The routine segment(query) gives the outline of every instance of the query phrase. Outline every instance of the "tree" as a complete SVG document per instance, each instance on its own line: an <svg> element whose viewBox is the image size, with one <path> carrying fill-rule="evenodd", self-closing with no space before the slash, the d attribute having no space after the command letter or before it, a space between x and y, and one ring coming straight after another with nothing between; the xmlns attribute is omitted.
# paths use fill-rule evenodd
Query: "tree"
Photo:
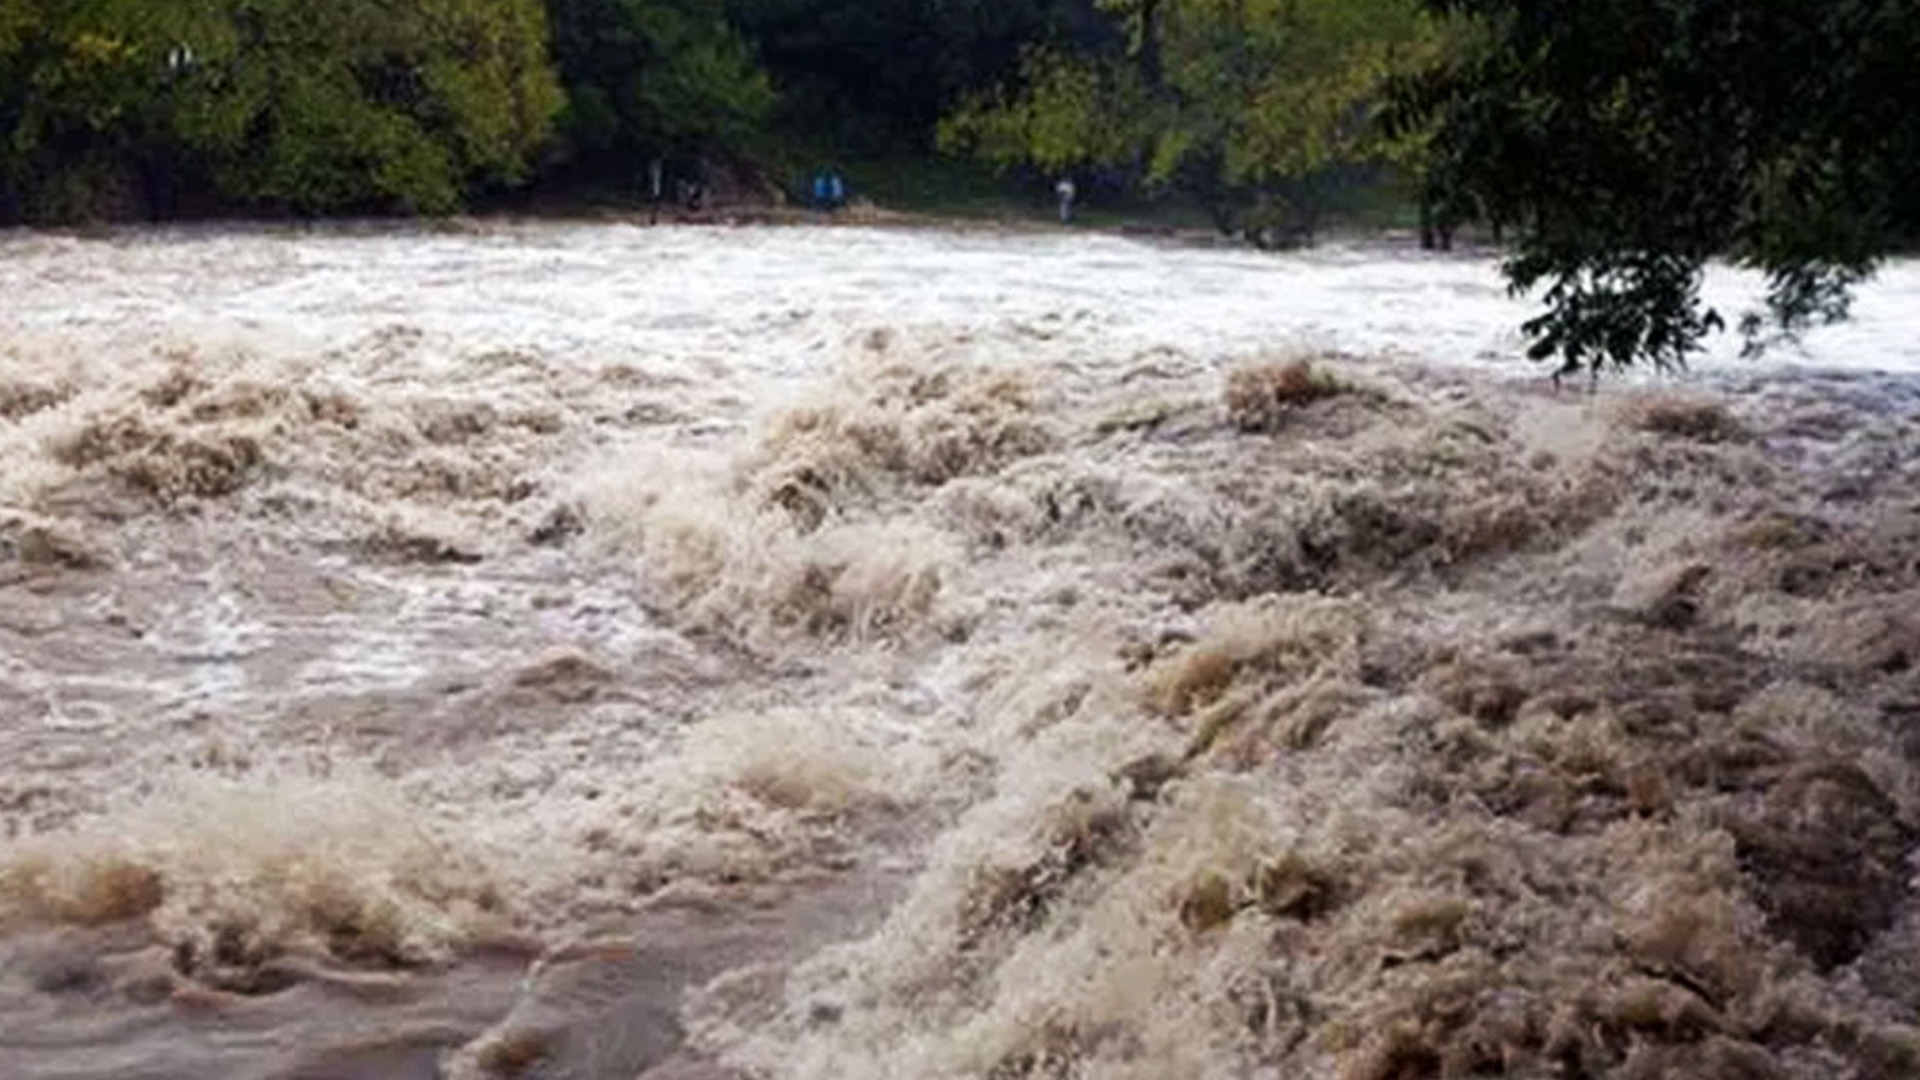
<svg viewBox="0 0 1920 1080"><path fill-rule="evenodd" d="M728 22L722 0L549 0L553 16L554 49L569 96L562 126L574 153L587 167L625 172L646 159L676 155L702 156L739 149L756 133L775 100L770 84L747 47Z"/></svg>
<svg viewBox="0 0 1920 1080"><path fill-rule="evenodd" d="M1044 48L1033 49L1021 63L1021 85L1015 90L1000 89L979 93L966 100L940 127L939 140L944 149L972 153L1002 169L1029 162L1050 174L1098 165L1122 164L1138 156L1156 132L1155 103L1144 80L1133 66L1108 58L1083 58Z"/></svg>
<svg viewBox="0 0 1920 1080"><path fill-rule="evenodd" d="M411 210L442 212L455 208L470 184L511 184L523 179L562 99L546 58L546 22L538 0L328 0L240 0L232 6L232 51L202 64L194 77L205 82L207 107L183 130L189 146L213 159L223 188L244 198L280 202L310 211L392 203Z"/></svg>
<svg viewBox="0 0 1920 1080"><path fill-rule="evenodd" d="M2 0L0 48L0 185L36 220L125 215L182 182L204 186L225 199L310 212L391 208L431 212L451 211L473 186L516 183L527 176L560 97L546 58L546 24L539 0L328 0Z"/></svg>
<svg viewBox="0 0 1920 1080"><path fill-rule="evenodd" d="M145 46L184 33L199 13L184 4L166 8L107 3L55 3L50 0L0 0L0 209L41 218L78 218L138 201L138 181L163 141L166 59Z"/></svg>
<svg viewBox="0 0 1920 1080"><path fill-rule="evenodd" d="M729 0L729 7L783 94L786 117L860 150L923 149L935 122L958 94L1007 74L1026 45L1071 32L1089 14L1093 0Z"/></svg>
<svg viewBox="0 0 1920 1080"><path fill-rule="evenodd" d="M1124 32L1125 50L1093 54L1038 50L1027 55L1020 87L973 96L942 129L945 146L975 153L1002 166L1025 161L1050 170L1097 165L1133 166L1149 188L1179 187L1198 195L1214 208L1223 228L1244 229L1255 236L1312 230L1332 188L1401 160L1411 143L1390 138L1375 121L1387 75L1424 59L1437 43L1437 24L1407 0L1103 0L1103 7Z"/></svg>
<svg viewBox="0 0 1920 1080"><path fill-rule="evenodd" d="M1750 352L1816 322L1845 318L1852 287L1869 275L1888 246L1920 225L1920 68L1920 7L1909 0L1528 0L1428 0L1429 8L1476 19L1483 37L1399 89L1396 113L1403 127L1432 126L1431 193L1442 204L1506 227L1515 242L1505 270L1516 293L1543 288L1547 312L1527 324L1535 360L1557 358L1559 373L1598 372L1644 360L1662 369L1681 365L1725 319L1700 299L1704 268L1716 256L1767 274L1766 310L1741 319Z"/></svg>

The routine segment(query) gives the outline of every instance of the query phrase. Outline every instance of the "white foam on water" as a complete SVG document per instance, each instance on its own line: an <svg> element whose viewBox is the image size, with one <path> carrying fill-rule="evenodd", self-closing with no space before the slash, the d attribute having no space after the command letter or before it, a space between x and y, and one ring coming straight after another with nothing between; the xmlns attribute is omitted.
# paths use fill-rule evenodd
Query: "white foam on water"
<svg viewBox="0 0 1920 1080"><path fill-rule="evenodd" d="M1353 244L1288 255L1077 234L463 222L454 228L134 229L101 237L0 235L0 484L0 571L18 606L1 612L0 694L0 821L26 857L0 847L0 902L80 923L145 913L163 942L235 954L179 973L187 993L259 974L259 947L350 965L446 958L498 919L563 942L669 901L749 922L764 896L876 864L915 870L912 892L878 932L771 982L721 981L690 1016L706 1046L773 1077L1241 1076L1261 1054L1303 1075L1398 1076L1399 1053L1479 1053L1419 1027L1428 1005L1476 1014L1520 1059L1558 988L1613 979L1607 918L1683 954L1634 888L1698 892L1701 937L1706 976L1792 994L1815 1013L1862 989L1755 965L1789 955L1741 889L1708 792L1624 720L1501 714L1506 678L1544 702L1563 673L1601 701L1627 664L1719 694L1747 676L1843 671L1830 690L1788 685L1742 703L1741 724L1859 760L1850 790L1920 807L1920 779L1872 717L1901 675L1915 573L1896 509L1920 483L1911 453L1915 379L1811 378L1809 368L1920 373L1920 263L1896 262L1861 290L1855 320L1750 364L1717 338L1693 385L1595 395L1535 393L1517 326L1535 309L1507 294L1492 258ZM1711 770L1745 768L1718 715L1632 695L1621 704L1683 726ZM1734 658L1657 621L1645 609L1758 636ZM1559 835L1557 797L1613 815L1603 834ZM1572 1025L1621 1032L1647 1009L1584 1002ZM1707 294L1737 317L1758 279L1717 268ZM9 1000L54 1009L22 976L0 970L0 1036ZM1430 950L1461 945L1459 980L1421 983ZM1283 362L1306 352L1332 376L1330 400L1301 404L1324 386ZM1120 771L1186 761L1142 795ZM267 1032L293 1027L270 995L250 1013ZM1468 963L1516 947L1514 979ZM140 1034L191 1058L194 1048L157 1025ZM268 814L288 784L299 819ZM600 1002L565 1020L611 1025ZM24 1075L67 1075L49 1053Z"/></svg>
<svg viewBox="0 0 1920 1080"><path fill-rule="evenodd" d="M1430 361L1510 363L1523 352L1517 325L1536 309L1508 296L1494 259L1365 245L1274 255L1227 247L1185 247L1094 235L1014 235L917 230L516 225L449 234L421 231L266 230L225 235L194 229L131 234L123 240L48 239L25 233L0 239L0 285L9 299L0 330L106 338L124 345L170 339L264 338L288 347L347 346L371 329L400 325L424 334L440 355L528 344L573 363L641 362L656 374L724 369L736 377L815 374L829 363L847 327L922 324L1029 327L1118 349L1167 344L1210 358L1278 344L1305 344L1364 353L1398 352ZM1782 351L1769 362L1870 370L1920 370L1920 263L1899 259L1861 289L1852 322L1810 334L1804 350ZM1754 305L1760 277L1721 268L1711 274L1705 296L1732 318ZM1735 362L1739 342L1723 334L1709 348L1707 364Z"/></svg>

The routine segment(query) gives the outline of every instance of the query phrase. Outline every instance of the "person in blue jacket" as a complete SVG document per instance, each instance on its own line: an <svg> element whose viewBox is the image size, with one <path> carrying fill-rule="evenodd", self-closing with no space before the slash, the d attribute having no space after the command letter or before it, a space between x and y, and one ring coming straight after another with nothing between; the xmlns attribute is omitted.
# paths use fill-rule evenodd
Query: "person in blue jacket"
<svg viewBox="0 0 1920 1080"><path fill-rule="evenodd" d="M846 184L838 170L830 167L822 167L813 178L812 196L815 207L822 211L831 213L841 209L846 203Z"/></svg>

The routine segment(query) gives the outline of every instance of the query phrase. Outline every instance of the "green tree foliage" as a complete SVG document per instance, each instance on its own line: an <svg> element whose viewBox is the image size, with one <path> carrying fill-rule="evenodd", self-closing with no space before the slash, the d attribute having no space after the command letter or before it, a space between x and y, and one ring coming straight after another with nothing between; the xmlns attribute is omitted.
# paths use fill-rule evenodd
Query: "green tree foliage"
<svg viewBox="0 0 1920 1080"><path fill-rule="evenodd" d="M124 213L159 200L179 184L204 185L223 199L312 211L390 207L429 212L449 211L473 185L524 180L561 99L548 61L545 13L535 0L21 0L5 2L0 55L0 120L5 137L0 175L26 214L47 220Z"/></svg>
<svg viewBox="0 0 1920 1080"><path fill-rule="evenodd" d="M537 0L327 0L246 0L237 13L235 50L194 74L211 92L210 122L191 131L189 144L214 159L223 188L245 198L270 200L309 209L388 203L430 212L453 209L469 183L512 183L523 179L561 97L545 58L545 19Z"/></svg>
<svg viewBox="0 0 1920 1080"><path fill-rule="evenodd" d="M649 157L676 155L704 155L740 150L759 129L775 100L771 84L728 21L722 0L551 0L555 52L569 96L562 126L575 154L591 167L623 169Z"/></svg>
<svg viewBox="0 0 1920 1080"><path fill-rule="evenodd" d="M1021 85L1012 90L1000 89L971 97L939 127L940 144L945 149L972 152L1002 169L1030 163L1050 173L1101 165L1126 164L1138 156L1157 128L1149 114L1156 106L1136 67L1109 57L1081 58L1050 49L1033 49L1021 63Z"/></svg>
<svg viewBox="0 0 1920 1080"><path fill-rule="evenodd" d="M1013 73L1024 50L1044 42L1088 43L1104 39L1112 31L1089 0L729 0L738 23L782 91L788 118L864 150L926 150L936 121L961 96Z"/></svg>
<svg viewBox="0 0 1920 1080"><path fill-rule="evenodd" d="M1556 359L1562 375L1646 361L1663 368L1679 365L1725 320L1699 299L1704 265L1718 255L1767 274L1767 309L1742 318L1750 349L1818 321L1845 317L1851 287L1870 273L1887 245L1920 229L1920 7L1909 0L1563 0L1430 0L1430 8L1477 19L1485 38L1402 89L1400 115L1407 124L1434 127L1432 189L1442 203L1506 227L1516 244L1506 270L1516 291L1542 290L1548 311L1528 324L1535 359Z"/></svg>
<svg viewBox="0 0 1920 1080"><path fill-rule="evenodd" d="M973 96L942 126L943 146L973 152L1002 166L1026 162L1051 170L1082 166L1135 167L1149 186L1179 186L1203 196L1221 213L1223 222L1259 230L1282 223L1310 227L1329 185L1406 158L1413 141L1391 139L1375 121L1388 75L1429 60L1441 41L1436 22L1407 0L1103 0L1103 8L1123 34L1124 49L1098 54L1042 49L1028 53L1019 86Z"/></svg>
<svg viewBox="0 0 1920 1080"><path fill-rule="evenodd" d="M720 157L749 169L791 156L909 157L932 149L935 121L964 96L1016 74L1023 55L1048 44L1074 56L1124 53L1124 37L1099 0L323 0L0 0L0 219L61 220L239 208L311 212L451 209L467 196L537 176L561 184L643 174L650 158L677 159L674 172ZM555 118L560 140L542 141Z"/></svg>
<svg viewBox="0 0 1920 1080"><path fill-rule="evenodd" d="M162 110L156 105L165 58L150 61L126 31L108 32L109 21L123 15L136 19L142 29L166 23L149 10L108 10L106 5L57 4L44 0L0 0L0 173L0 209L10 202L38 216L59 218L86 213L94 202L121 197L129 179L122 164L146 160L163 124Z"/></svg>

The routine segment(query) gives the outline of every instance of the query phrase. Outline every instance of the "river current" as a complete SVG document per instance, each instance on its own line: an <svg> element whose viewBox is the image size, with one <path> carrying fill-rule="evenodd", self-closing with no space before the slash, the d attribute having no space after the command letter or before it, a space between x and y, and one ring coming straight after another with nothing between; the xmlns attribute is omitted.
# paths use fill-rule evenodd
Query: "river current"
<svg viewBox="0 0 1920 1080"><path fill-rule="evenodd" d="M1852 320L1752 363L1722 339L1685 375L1555 391L1521 358L1523 318L1488 254L1426 255L1382 241L1286 255L1068 233L486 222L435 227L210 228L0 237L0 1080L451 1077L1099 1078L1510 1075L1892 1077L1920 1067L1920 914L1911 885L1920 794L1920 265L1896 262L1863 289ZM1752 300L1753 278L1717 269L1707 295L1733 315Z"/></svg>

